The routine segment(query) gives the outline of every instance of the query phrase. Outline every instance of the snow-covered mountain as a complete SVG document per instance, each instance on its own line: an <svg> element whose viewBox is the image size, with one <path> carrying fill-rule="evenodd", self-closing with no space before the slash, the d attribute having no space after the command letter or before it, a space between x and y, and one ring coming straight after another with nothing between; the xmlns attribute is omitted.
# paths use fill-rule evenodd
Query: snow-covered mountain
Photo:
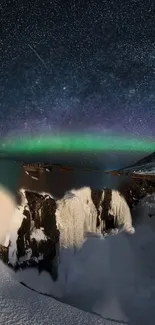
<svg viewBox="0 0 155 325"><path fill-rule="evenodd" d="M16 269L28 267L29 266L38 267L39 271L46 270L51 274L52 278L56 280L57 276L57 264L59 256L59 251L64 248L76 250L80 248L88 234L92 234L101 236L109 229L116 228L133 233L132 220L130 210L124 198L118 191L105 189L96 191L86 187L78 190L73 190L68 193L60 200L56 200L46 193L38 193L30 191L20 190L19 195L19 204L15 211L9 228L2 246L1 252L3 259L8 261L8 263Z"/></svg>
<svg viewBox="0 0 155 325"><path fill-rule="evenodd" d="M144 158L140 160L136 163L135 164L125 168L120 171L123 173L132 173L136 174L145 175L155 176L155 152L153 152L153 153Z"/></svg>
<svg viewBox="0 0 155 325"><path fill-rule="evenodd" d="M62 249L60 268L60 275L61 281L57 281L55 287L55 294L61 286L63 289L63 296L59 302L51 297L54 289L54 283L47 273L39 275L35 269L20 270L15 273L0 262L0 309L1 307L0 320L0 324L24 324L43 324L72 324L74 318L74 324L116 325L129 324L139 324L143 325L150 324L155 317L155 268L154 264L155 248L155 222L154 218L149 218L149 214L155 213L155 195L149 195L139 203L134 212L138 216L135 235L130 236L123 232L120 233L115 236L97 237L90 237L83 244L77 254L66 254L66 250ZM62 214L61 207L57 216L60 223ZM84 190L88 200L90 191ZM24 282L27 286L26 288L19 282ZM61 275L64 275L64 283L62 281ZM114 195L117 200L119 196L115 193ZM39 234L38 232L35 237L38 238ZM42 233L41 238L45 239ZM77 193L80 199L80 193ZM77 306L79 309L72 307ZM64 223L60 224L64 227ZM69 217L69 224L71 220ZM91 311L91 313L85 311Z"/></svg>
<svg viewBox="0 0 155 325"><path fill-rule="evenodd" d="M0 282L0 306L1 310L0 321L2 325L10 322L18 324L25 322L35 324L46 324L50 322L54 325L58 323L71 323L70 318L75 317L74 324L89 324L91 316L94 324L140 324L145 325L148 320L148 315L152 314L151 321L155 317L154 273L154 248L155 234L154 213L155 188L136 180L136 184L123 183L119 190L107 188L96 190L90 187L75 188L66 193L61 199L56 199L46 191L39 191L37 185L39 180L44 189L48 189L46 180L49 179L50 170L44 166L45 172L38 168L30 166L28 170L23 170L26 179L24 188L20 189L18 195L10 197L10 192L6 192L0 187L0 254L5 264L0 264L1 275ZM57 317L57 308L62 312ZM10 270L6 269L8 264L12 266ZM52 313L48 310L51 303ZM86 311L96 315L90 316ZM80 308L78 310L68 305ZM16 206L12 198L16 199ZM142 220L142 226L138 226ZM41 306L46 304L46 308ZM10 212L11 218L9 223ZM61 186L61 182L57 185Z"/></svg>
<svg viewBox="0 0 155 325"><path fill-rule="evenodd" d="M2 210L0 214L0 221L5 227L1 228L5 230L5 237L1 247L1 256L6 264L11 265L16 272L13 277L18 282L24 283L30 288L46 295L47 294L60 300L85 310L94 312L102 316L102 313L98 312L96 308L90 308L89 304L93 303L95 291L99 287L99 283L90 286L90 301L85 305L80 298L80 305L76 299L79 294L77 282L78 270L83 258L81 254L84 246L86 251L91 250L87 245L101 244L107 228L116 227L121 231L133 234L134 232L130 210L125 200L118 191L100 190L96 191L86 187L78 190L73 190L68 193L61 199L57 201L46 193L38 193L21 189L19 195L18 200L19 204L16 208L13 214L7 231L3 214ZM82 271L81 278L83 282L82 288L82 292L83 299L87 301L84 282L85 282L88 274L90 254L82 252L87 256L89 262ZM108 324L108 319L111 318L109 324L113 324L112 318L116 318L117 322L122 319L122 313L119 309L110 317L110 311L106 313L107 322L102 321L101 324ZM90 275L92 279L96 276L96 267L92 268L96 263L92 262L92 267ZM76 283L75 296L71 300L72 291ZM97 257L92 245L92 258ZM9 194L4 192L4 194L1 198ZM7 318L4 311L4 319ZM19 288L19 283L15 285ZM22 292L26 290L21 288ZM38 281L40 283L38 288Z"/></svg>
<svg viewBox="0 0 155 325"><path fill-rule="evenodd" d="M154 217L154 193L146 197L146 191L140 192L140 185L132 190L127 186L128 192L109 189L95 189L88 187L72 190L59 200L54 199L51 194L21 188L16 199L19 205L15 207L9 193L0 188L0 206L4 208L0 210L0 222L1 256L5 264L11 265L13 270L7 271L6 265L0 265L1 271L0 288L1 293L0 300L1 314L0 318L1 324L9 323L9 318L17 324L21 324L21 316L24 321L27 314L31 316L27 322L32 318L31 323L45 324L49 323L49 315L53 325L57 324L56 311L52 316L48 309L51 301L51 308L56 308L56 302L53 297L59 300L58 305L63 314L58 317L59 321L65 316L62 302L99 315L102 319L92 315L93 324L140 324L145 325L151 313L151 319L155 317L154 292L154 253L155 230ZM86 324L90 323L89 314L84 314L84 319L77 315L74 324ZM132 204L128 205L128 193L133 199L133 193L137 200L137 207L131 209ZM138 236L135 235L131 213L138 224L134 223ZM74 310L69 306L69 317L75 316ZM41 302L47 304L47 308L41 309ZM70 324L67 315L65 321ZM8 218L12 210L10 222ZM142 224L139 229L139 219ZM27 312L30 307L31 313ZM24 289L23 284L28 287ZM37 174L32 176L37 178ZM83 312L79 311L79 316ZM20 321L17 321L17 315Z"/></svg>

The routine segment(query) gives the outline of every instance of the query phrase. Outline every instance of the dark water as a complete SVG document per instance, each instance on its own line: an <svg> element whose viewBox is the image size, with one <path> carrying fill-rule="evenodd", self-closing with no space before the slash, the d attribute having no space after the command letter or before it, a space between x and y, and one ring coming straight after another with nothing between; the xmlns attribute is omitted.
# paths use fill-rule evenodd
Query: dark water
<svg viewBox="0 0 155 325"><path fill-rule="evenodd" d="M86 186L99 189L106 187L117 189L120 183L127 179L105 174L107 170L119 169L129 165L135 162L143 157L144 153L131 153L108 152L98 154L92 153L86 154L82 153L69 155L58 154L54 156L50 155L28 156L9 157L9 158L0 160L0 183L8 189L15 193L21 187L35 191L46 192L50 193L57 198L61 198L65 192L73 188L77 189ZM65 172L58 167L53 167L50 173L46 170L42 172L38 172L27 175L21 166L21 161L32 163L37 162L51 164L60 164L73 167L73 169ZM91 170L85 172L84 168L90 168Z"/></svg>

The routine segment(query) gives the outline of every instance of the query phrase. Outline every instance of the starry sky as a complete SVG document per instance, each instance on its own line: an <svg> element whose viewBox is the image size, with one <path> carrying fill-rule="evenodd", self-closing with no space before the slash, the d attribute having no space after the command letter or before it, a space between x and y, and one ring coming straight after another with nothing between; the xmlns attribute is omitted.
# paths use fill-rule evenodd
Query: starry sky
<svg viewBox="0 0 155 325"><path fill-rule="evenodd" d="M19 0L1 0L0 9L1 26L0 37L0 128L1 136L16 134L42 134L56 132L72 132L76 131L83 132L116 134L155 138L155 6L154 1L132 0L60 0Z"/></svg>

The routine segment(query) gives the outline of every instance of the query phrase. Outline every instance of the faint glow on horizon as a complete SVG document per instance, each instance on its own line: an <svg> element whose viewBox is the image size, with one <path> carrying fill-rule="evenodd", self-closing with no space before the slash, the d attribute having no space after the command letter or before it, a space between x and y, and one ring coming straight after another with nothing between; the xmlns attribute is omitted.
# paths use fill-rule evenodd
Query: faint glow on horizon
<svg viewBox="0 0 155 325"><path fill-rule="evenodd" d="M155 142L153 141L135 138L120 136L102 135L85 135L75 134L69 135L65 134L60 136L53 135L53 136L31 137L18 137L7 140L0 143L0 148L1 152L12 153L23 153L27 154L48 152L68 152L72 153L77 152L92 152L115 151L119 151L124 152L131 151L135 152L137 151L146 152L155 151Z"/></svg>

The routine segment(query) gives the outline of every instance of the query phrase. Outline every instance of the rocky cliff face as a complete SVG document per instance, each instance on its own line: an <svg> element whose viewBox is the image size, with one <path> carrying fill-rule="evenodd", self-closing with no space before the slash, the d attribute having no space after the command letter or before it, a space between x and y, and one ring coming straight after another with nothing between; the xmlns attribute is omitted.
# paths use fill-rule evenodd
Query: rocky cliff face
<svg viewBox="0 0 155 325"><path fill-rule="evenodd" d="M59 232L56 223L56 203L54 199L47 195L43 195L35 193L29 191L25 191L24 194L25 195L24 200L26 200L23 213L24 217L21 226L18 231L17 244L17 261L16 265L24 266L29 265L33 266L38 265L39 271L45 269L51 273L54 278L57 276L53 273L54 267L54 261L56 257L56 251L58 246L59 238Z"/></svg>
<svg viewBox="0 0 155 325"><path fill-rule="evenodd" d="M122 182L122 183L119 187L119 189L120 193L124 196L131 210L132 210L133 207L138 204L139 201L143 199L146 195L151 194L153 194L155 191L155 182L154 178L152 179L146 179L145 177L142 177L138 178L131 178L129 183Z"/></svg>
<svg viewBox="0 0 155 325"><path fill-rule="evenodd" d="M37 193L29 190L20 190L18 197L18 203L17 212L14 216L15 225L9 232L4 245L0 247L0 254L4 261L15 269L29 267L37 267L39 272L45 270L49 272L55 281L58 275L59 251L63 248L72 249L76 251L83 243L85 235L94 233L99 235L103 235L109 230L115 228L120 229L133 233L131 212L136 203L148 194L155 192L155 188L154 184L142 179L140 180L132 180L130 184L123 184L118 191L108 189L100 190L95 190L87 187L77 190L73 190L68 193L60 200L53 199L50 195L43 193Z"/></svg>

